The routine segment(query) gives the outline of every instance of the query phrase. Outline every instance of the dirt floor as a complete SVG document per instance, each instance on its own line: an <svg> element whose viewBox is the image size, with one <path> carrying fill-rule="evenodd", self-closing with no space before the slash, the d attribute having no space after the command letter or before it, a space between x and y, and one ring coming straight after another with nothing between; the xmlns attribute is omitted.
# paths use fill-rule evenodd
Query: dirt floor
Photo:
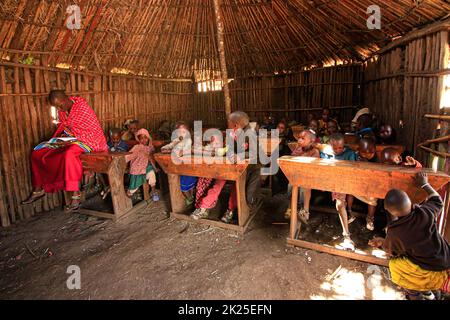
<svg viewBox="0 0 450 320"><path fill-rule="evenodd" d="M124 218L116 223L82 215L70 215L60 212L45 213L6 229L0 229L0 299L7 299L403 299L403 295L387 280L384 272L377 274L377 267L368 264L309 250L287 247L286 242L289 227L282 214L287 206L287 198L279 196L270 200L256 215L244 236L228 231L205 225L185 222L168 218L166 202L152 203L142 212ZM66 283L68 277L67 268L72 265L80 266L81 273L81 290L68 290ZM338 224L337 216L328 214L326 224Z"/></svg>

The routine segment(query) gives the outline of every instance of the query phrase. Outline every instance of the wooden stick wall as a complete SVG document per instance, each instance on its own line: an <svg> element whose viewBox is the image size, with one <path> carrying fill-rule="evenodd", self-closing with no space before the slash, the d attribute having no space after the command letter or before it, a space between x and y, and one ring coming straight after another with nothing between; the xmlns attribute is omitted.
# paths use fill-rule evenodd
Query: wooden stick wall
<svg viewBox="0 0 450 320"><path fill-rule="evenodd" d="M30 217L39 212L48 211L61 206L62 199L60 194L52 194L33 205L21 206L20 202L27 197L31 190L30 154L34 146L51 136L55 129L53 124L47 99L48 92L55 88L65 88L68 93L86 98L97 114L105 131L113 127L121 127L127 119L139 118L147 129L156 129L161 120L183 120L190 121L194 119L192 92L192 83L187 81L164 81L117 75L106 75L65 71L55 71L51 69L10 64L0 64L0 217L2 226L7 226L17 221Z"/></svg>
<svg viewBox="0 0 450 320"><path fill-rule="evenodd" d="M425 119L424 114L439 114L445 74L449 73L449 30L442 30L415 38L405 45L393 48L368 62L365 74L364 103L379 116L381 121L391 124L396 129L399 142L405 145L409 151L416 152L416 157L426 164L428 154L416 148L419 143L432 138L436 130L437 122Z"/></svg>
<svg viewBox="0 0 450 320"><path fill-rule="evenodd" d="M285 118L298 121L306 121L307 114L312 112L319 116L323 107L330 107L341 122L349 122L353 117L355 107L360 104L360 87L362 76L362 65L343 65L334 67L321 68L293 74L273 76L263 76L234 79L230 84L232 111L241 110L247 112L251 118L262 120L265 114L271 114L278 119ZM201 92L195 91L194 98L194 103L198 118L202 118L210 126L223 127L226 123L222 91L210 92Z"/></svg>

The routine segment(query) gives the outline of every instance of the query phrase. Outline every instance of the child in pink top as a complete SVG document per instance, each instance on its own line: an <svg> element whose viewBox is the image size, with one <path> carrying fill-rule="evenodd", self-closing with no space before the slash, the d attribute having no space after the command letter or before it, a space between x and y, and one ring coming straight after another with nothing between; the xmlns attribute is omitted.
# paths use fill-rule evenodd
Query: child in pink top
<svg viewBox="0 0 450 320"><path fill-rule="evenodd" d="M136 134L136 140L140 142L130 150L131 154L126 155L126 161L130 162L130 185L127 194L130 198L147 180L151 188L153 201L159 201L159 196L156 190L156 176L155 174L158 170L155 164L153 157L154 148L152 144L149 132L145 129L140 129Z"/></svg>

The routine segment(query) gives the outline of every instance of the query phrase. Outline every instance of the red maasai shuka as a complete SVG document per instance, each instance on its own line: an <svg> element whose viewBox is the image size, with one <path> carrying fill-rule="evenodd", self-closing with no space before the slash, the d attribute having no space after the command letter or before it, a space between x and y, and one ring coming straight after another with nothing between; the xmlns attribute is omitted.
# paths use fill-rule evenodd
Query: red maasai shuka
<svg viewBox="0 0 450 320"><path fill-rule="evenodd" d="M77 144L71 144L57 149L45 148L38 150L32 152L31 161L33 180L33 187L43 187L45 192L56 192L61 190L70 191L79 191L79 185L82 179L83 171L79 156L86 151ZM87 103L85 99L78 97L69 98L74 102L69 114L59 111L59 125L53 137L58 137L64 132L69 132L80 142L88 146L94 151L100 152L108 150L105 137L96 114Z"/></svg>

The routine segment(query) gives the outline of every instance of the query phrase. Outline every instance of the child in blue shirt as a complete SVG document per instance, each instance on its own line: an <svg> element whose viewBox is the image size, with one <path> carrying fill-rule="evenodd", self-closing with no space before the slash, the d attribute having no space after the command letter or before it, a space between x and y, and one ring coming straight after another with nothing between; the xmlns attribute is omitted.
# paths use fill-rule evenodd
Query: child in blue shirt
<svg viewBox="0 0 450 320"><path fill-rule="evenodd" d="M129 148L128 147L128 146L123 139L122 141L121 129L117 128L114 128L110 130L109 139L107 143L109 151L114 152L127 152Z"/></svg>
<svg viewBox="0 0 450 320"><path fill-rule="evenodd" d="M346 146L345 145L345 140L343 134L337 133L330 136L329 145L324 146L320 152L321 158L328 159L343 160L352 161L356 161L357 159L356 153ZM342 245L344 249L353 251L355 249L354 244L350 237L350 234L348 225L354 221L355 217L348 218L346 207L348 202L346 201L347 195L342 193L332 192L332 197L333 201L336 201L336 208L339 214L340 220L343 230L344 241L343 241Z"/></svg>

